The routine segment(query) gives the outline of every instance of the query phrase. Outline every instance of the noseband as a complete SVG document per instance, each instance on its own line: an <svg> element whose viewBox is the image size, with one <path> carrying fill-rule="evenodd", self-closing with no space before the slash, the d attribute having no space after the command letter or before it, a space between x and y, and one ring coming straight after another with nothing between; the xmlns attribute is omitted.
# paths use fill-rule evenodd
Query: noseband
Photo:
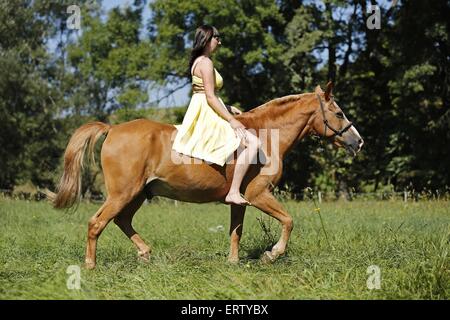
<svg viewBox="0 0 450 320"><path fill-rule="evenodd" d="M324 126L325 124L324 136L326 136L326 131L328 127L334 134L334 135L330 137L332 138L336 136L342 136L342 134L349 130L353 125L352 122L348 122L350 123L342 129L341 130L337 130L330 126L325 116L325 112L324 108L323 103L319 94L317 94L318 99L319 101L323 119Z"/></svg>

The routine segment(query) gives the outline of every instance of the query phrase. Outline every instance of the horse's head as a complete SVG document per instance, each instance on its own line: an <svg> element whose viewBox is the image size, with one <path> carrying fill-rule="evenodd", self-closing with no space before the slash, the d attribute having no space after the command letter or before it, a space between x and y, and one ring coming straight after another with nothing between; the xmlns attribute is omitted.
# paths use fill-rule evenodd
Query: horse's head
<svg viewBox="0 0 450 320"><path fill-rule="evenodd" d="M341 109L334 100L332 93L333 86L332 82L329 82L324 93L319 85L316 87L315 92L317 99L317 107L312 125L311 123L312 131L318 135L330 139L335 146L340 147L344 147L348 153L354 156L358 152L360 151L364 141L354 126L346 117Z"/></svg>

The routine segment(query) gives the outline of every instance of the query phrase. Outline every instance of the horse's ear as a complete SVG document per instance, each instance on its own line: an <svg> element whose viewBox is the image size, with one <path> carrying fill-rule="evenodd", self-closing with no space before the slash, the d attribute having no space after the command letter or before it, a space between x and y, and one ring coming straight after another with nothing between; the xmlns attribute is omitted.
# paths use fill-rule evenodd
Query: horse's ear
<svg viewBox="0 0 450 320"><path fill-rule="evenodd" d="M326 90L325 93L325 100L327 101L329 100L331 95L332 95L333 85L332 81L329 81L327 84Z"/></svg>
<svg viewBox="0 0 450 320"><path fill-rule="evenodd" d="M319 86L321 85L317 85L315 88L315 93L320 95L321 93L322 95L323 91L321 87Z"/></svg>

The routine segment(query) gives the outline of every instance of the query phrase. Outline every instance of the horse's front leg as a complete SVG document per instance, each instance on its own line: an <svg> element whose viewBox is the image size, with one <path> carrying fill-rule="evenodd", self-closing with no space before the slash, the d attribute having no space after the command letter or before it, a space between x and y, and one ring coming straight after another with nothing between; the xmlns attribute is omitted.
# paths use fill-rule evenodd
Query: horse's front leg
<svg viewBox="0 0 450 320"><path fill-rule="evenodd" d="M238 256L239 248L239 244L243 229L243 223L246 207L232 204L230 205L231 211L230 234L231 239L230 240L230 252L228 260L231 263L239 263L239 254Z"/></svg>
<svg viewBox="0 0 450 320"><path fill-rule="evenodd" d="M282 225L282 230L281 235L279 240L273 247L271 251L266 251L261 258L262 258L263 262L270 262L274 261L277 257L285 253L288 241L289 241L290 235L293 228L293 219L270 192L269 190L266 190L253 200L252 198L252 205L278 220Z"/></svg>

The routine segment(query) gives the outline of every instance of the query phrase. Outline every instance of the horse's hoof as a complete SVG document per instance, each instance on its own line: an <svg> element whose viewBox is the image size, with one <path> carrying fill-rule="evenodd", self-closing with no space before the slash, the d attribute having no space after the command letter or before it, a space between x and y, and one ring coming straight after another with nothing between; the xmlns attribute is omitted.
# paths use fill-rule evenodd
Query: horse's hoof
<svg viewBox="0 0 450 320"><path fill-rule="evenodd" d="M86 262L84 266L87 270L91 270L95 269L96 264L91 262Z"/></svg>
<svg viewBox="0 0 450 320"><path fill-rule="evenodd" d="M235 265L239 263L239 258L228 258L228 263Z"/></svg>
<svg viewBox="0 0 450 320"><path fill-rule="evenodd" d="M139 251L138 255L138 259L143 262L148 263L150 262L150 253L148 252L144 253L140 253Z"/></svg>
<svg viewBox="0 0 450 320"><path fill-rule="evenodd" d="M263 255L261 257L261 262L264 264L269 264L274 262L276 258L273 255L270 251L265 251Z"/></svg>

